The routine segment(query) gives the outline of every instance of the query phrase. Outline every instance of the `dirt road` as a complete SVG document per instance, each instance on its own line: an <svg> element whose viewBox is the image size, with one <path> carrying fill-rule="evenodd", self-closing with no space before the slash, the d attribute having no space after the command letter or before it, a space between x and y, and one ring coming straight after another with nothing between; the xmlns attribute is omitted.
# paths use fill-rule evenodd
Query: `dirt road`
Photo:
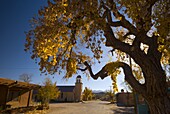
<svg viewBox="0 0 170 114"><path fill-rule="evenodd" d="M88 102L80 103L58 103L50 104L50 109L48 113L49 114L134 114L133 112L133 108L131 107L119 107L115 105L117 104L110 104L109 102L101 101L86 101Z"/></svg>

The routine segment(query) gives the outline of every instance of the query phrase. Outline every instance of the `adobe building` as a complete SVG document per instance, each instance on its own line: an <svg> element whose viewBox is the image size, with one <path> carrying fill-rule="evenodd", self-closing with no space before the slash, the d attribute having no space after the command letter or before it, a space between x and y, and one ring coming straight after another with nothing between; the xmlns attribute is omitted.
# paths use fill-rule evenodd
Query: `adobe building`
<svg viewBox="0 0 170 114"><path fill-rule="evenodd" d="M121 91L121 92L116 94L116 99L118 107L119 106L134 106L134 98L133 94L128 92L124 92L123 88Z"/></svg>
<svg viewBox="0 0 170 114"><path fill-rule="evenodd" d="M39 88L39 85L32 84L24 82L13 80L2 78L0 78L0 107L2 109L17 107L22 107L29 106L32 99L31 100L32 96L32 93L33 89L38 88Z"/></svg>
<svg viewBox="0 0 170 114"><path fill-rule="evenodd" d="M59 98L58 96L57 101L62 102L77 102L82 101L82 84L83 86L81 77L80 75L76 77L76 82L74 86L57 86L58 90L59 88L60 93Z"/></svg>

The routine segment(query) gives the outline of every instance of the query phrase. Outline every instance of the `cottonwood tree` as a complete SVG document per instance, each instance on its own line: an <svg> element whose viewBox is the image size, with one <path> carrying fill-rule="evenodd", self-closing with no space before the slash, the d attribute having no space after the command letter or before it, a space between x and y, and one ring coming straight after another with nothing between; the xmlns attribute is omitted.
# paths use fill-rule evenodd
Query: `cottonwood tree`
<svg viewBox="0 0 170 114"><path fill-rule="evenodd" d="M37 95L40 100L41 100L42 106L44 106L48 107L49 103L49 101L53 99L57 99L60 93L61 92L57 89L56 84L57 83L52 83L52 82L49 78L45 78L45 79L42 86L41 87L38 91L38 95Z"/></svg>
<svg viewBox="0 0 170 114"><path fill-rule="evenodd" d="M82 97L83 97L83 100L88 101L88 100L92 100L93 96L94 96L91 89L90 89L86 87L84 88L86 89L84 89Z"/></svg>
<svg viewBox="0 0 170 114"><path fill-rule="evenodd" d="M116 88L116 77L119 72L118 68L122 68L125 75L125 79L135 91L143 96L148 103L151 114L170 114L170 100L167 91L166 74L162 67L162 64L170 64L170 46L169 48L170 40L170 27L169 0L103 0L55 0L51 1L48 1L48 5L39 10L38 16L33 18L31 22L31 30L26 33L26 42L25 46L27 51L30 50L32 59L35 59L38 63L42 72L43 73L55 74L56 72L61 73L62 70L66 70L65 78L68 78L77 73L77 70L85 71L89 71L89 73L93 79L103 78L110 76L113 81L114 88ZM108 57L102 55L104 50L104 46L112 48L111 52L118 54L114 56L123 58L125 54L131 57L136 64L141 68L145 82L141 83L137 81L132 72L132 68L125 62L120 60L106 64L98 73L94 74L91 67L93 65L92 60L96 59L100 61L100 58L106 59ZM142 48L144 44L147 46L146 51ZM90 50L93 54L88 54Z"/></svg>

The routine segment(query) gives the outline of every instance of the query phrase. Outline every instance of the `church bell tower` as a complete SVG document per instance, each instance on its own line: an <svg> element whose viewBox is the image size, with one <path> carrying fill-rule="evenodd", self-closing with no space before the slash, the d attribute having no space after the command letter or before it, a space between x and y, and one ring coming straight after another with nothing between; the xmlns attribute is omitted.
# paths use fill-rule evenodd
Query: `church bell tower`
<svg viewBox="0 0 170 114"><path fill-rule="evenodd" d="M79 74L76 78L75 89L75 101L80 102L78 101L82 101L82 79L80 75Z"/></svg>

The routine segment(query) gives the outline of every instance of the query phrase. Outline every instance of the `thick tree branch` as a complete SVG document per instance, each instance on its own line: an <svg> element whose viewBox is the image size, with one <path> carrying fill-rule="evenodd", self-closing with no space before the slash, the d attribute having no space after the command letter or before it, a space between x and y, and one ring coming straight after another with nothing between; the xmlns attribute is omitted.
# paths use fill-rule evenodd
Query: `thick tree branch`
<svg viewBox="0 0 170 114"><path fill-rule="evenodd" d="M147 62L148 61L143 61L145 57L146 58L147 57L145 53L144 52L140 50L136 50L134 46L133 48L133 44L132 46L117 39L115 37L111 27L109 27L111 26L107 24L105 29L104 30L104 34L106 38L106 46L110 46L114 48L115 49L117 49L130 55L135 61L138 65L144 67L143 64L143 62Z"/></svg>
<svg viewBox="0 0 170 114"><path fill-rule="evenodd" d="M139 43L139 41L143 43L148 45L151 44L152 40L152 38L148 37L146 34L146 30L145 31L143 27L142 29L143 33L141 38L141 35L139 38L139 32L141 31L137 30L137 28L126 19L124 15L123 15L117 10L116 5L112 0L111 4L112 4L110 11L109 8L104 5L104 4L102 5L105 10L106 10L105 13L105 17L107 17L108 22L109 25L113 27L116 27L121 26L129 30L129 34L130 33L138 37L137 43L138 41ZM142 17L146 17L148 18L144 21L141 17L142 21L143 24L145 24L141 26L144 26L146 28L148 27L145 26L149 26L148 28L151 28L152 24L151 23L151 18L148 17L151 17L151 13L152 7L158 0L149 0L145 7L144 7L146 10L145 16ZM111 14L111 10L113 14L116 18L121 18L120 21L113 22L112 19ZM147 10L146 8L147 6ZM143 9L142 11L144 11ZM106 15L107 12L107 16Z"/></svg>
<svg viewBox="0 0 170 114"><path fill-rule="evenodd" d="M89 72L91 76L94 80L96 80L100 77L102 79L103 79L108 76L108 74L104 66L98 73L94 74L92 71L92 69L90 65L86 62L84 64Z"/></svg>
<svg viewBox="0 0 170 114"><path fill-rule="evenodd" d="M116 38L112 30L112 29L109 24L107 24L104 31L104 34L106 38L106 46L110 46L116 49L120 50L129 54L131 53L131 50L132 46L130 46L130 45L120 41L121 40L116 39Z"/></svg>
<svg viewBox="0 0 170 114"><path fill-rule="evenodd" d="M120 50L129 54L130 54L132 50L137 49L138 51L140 50L140 46L141 42L145 44L150 45L150 44L152 41L152 39L148 37L145 33L146 32L141 32L136 29L135 26L134 26L127 20L125 18L121 13L119 13L114 4L116 3L113 3L112 10L113 13L115 17L120 18L121 16L121 20L116 22L114 22L112 21L111 12L106 6L104 8L106 9L105 14L107 11L107 15L108 25L106 26L107 30L103 31L105 32L106 40L106 46L112 46L116 49L120 49ZM127 34L127 35L132 34L136 36L136 37L133 44L130 48L130 50L129 52L129 48L126 47L128 47L127 44L122 42L115 38L115 37L112 30L109 26L116 27L121 26L128 29L129 30L129 34ZM122 48L125 47L127 48ZM126 37L126 35L124 36Z"/></svg>
<svg viewBox="0 0 170 114"><path fill-rule="evenodd" d="M77 70L85 71L89 68L85 67L87 68L77 68Z"/></svg>
<svg viewBox="0 0 170 114"><path fill-rule="evenodd" d="M117 27L122 26L122 25L121 21L112 22L114 21L110 22L109 21L109 25L113 27Z"/></svg>
<svg viewBox="0 0 170 114"><path fill-rule="evenodd" d="M132 72L132 71L131 67L127 64L122 62L116 62L117 65L115 67L117 68L122 67L125 75L125 79L133 88L134 89L139 93L141 93L145 92L144 86L137 81ZM109 76L108 72L106 68L107 68L107 63L98 73L94 74L90 65L86 62L83 64L87 67L84 69L78 69L83 71L88 70L92 78L96 80L97 79L100 77L102 79L103 79ZM112 63L115 64L115 62Z"/></svg>
<svg viewBox="0 0 170 114"><path fill-rule="evenodd" d="M149 38L144 34L139 34L137 31L137 38L136 36L135 41L133 45L129 45L129 44L123 42L116 38L110 25L108 24L106 24L104 31L104 35L106 38L106 46L110 46L114 48L115 49L117 49L128 54L134 59L137 64L143 68L144 67L146 67L142 64L146 63L146 65L148 61L145 59L145 62L143 58L147 58L146 54L141 50L140 51L140 46L141 42L147 42L145 43L150 44L151 42L151 38ZM110 22L111 18L111 14L109 10L108 14L107 19L108 17L108 22ZM141 40L141 39L145 39L146 40Z"/></svg>
<svg viewBox="0 0 170 114"><path fill-rule="evenodd" d="M107 11L104 12L104 16L105 18L107 13L108 15L107 16L108 24L113 27L116 27L121 26L129 30L132 34L136 35L137 33L137 29L134 27L136 26L134 26L127 20L125 18L122 14L121 15L115 7L113 10L113 6L111 10L108 9L108 7L106 7L103 3L103 8ZM112 11L113 15L117 18L121 18L121 20L116 22L113 22L112 19L111 15L111 11ZM114 4L113 5L114 7Z"/></svg>
<svg viewBox="0 0 170 114"><path fill-rule="evenodd" d="M130 35L134 35L130 32L126 33L123 37L125 39Z"/></svg>
<svg viewBox="0 0 170 114"><path fill-rule="evenodd" d="M111 9L110 9L104 4L103 3L103 7L105 10L104 14L107 19L108 23L107 23L105 28L104 31L104 35L106 38L106 46L110 46L114 48L115 49L117 49L130 55L135 61L138 64L142 67L144 67L143 65L143 61L144 62L148 63L142 59L146 58L146 54L142 51L140 50L140 46L141 42L145 44L150 44L152 42L152 38L150 38L145 34L139 34L139 31L128 21L125 18L122 14L120 14L116 8L116 7L115 3L111 3L112 5ZM116 26L121 26L128 29L130 33L136 36L135 41L133 45L130 45L121 41L116 38L113 32L112 27L118 27ZM118 18L119 17L121 17L121 20L116 22L113 22L112 19L111 14L112 16L111 11L112 11L114 16Z"/></svg>
<svg viewBox="0 0 170 114"><path fill-rule="evenodd" d="M149 60L151 60L153 64L156 64L154 65L158 68L156 69L162 69L160 62L162 55L162 53L158 51L158 36L153 35L152 41L150 45L149 46L148 52L147 55L149 58L153 58Z"/></svg>
<svg viewBox="0 0 170 114"><path fill-rule="evenodd" d="M130 32L134 34L135 36L137 34L137 30L135 26L130 23L125 17L125 16L120 13L117 9L116 7L116 3L113 2L112 5L111 10L113 14L116 18L120 18L121 23L123 27L127 28L129 31Z"/></svg>
<svg viewBox="0 0 170 114"><path fill-rule="evenodd" d="M145 86L139 83L134 76L132 72L132 70L130 66L128 64L121 62L122 65L121 66L123 70L125 75L125 79L131 86L131 88L132 86L134 90L140 94L145 92Z"/></svg>

